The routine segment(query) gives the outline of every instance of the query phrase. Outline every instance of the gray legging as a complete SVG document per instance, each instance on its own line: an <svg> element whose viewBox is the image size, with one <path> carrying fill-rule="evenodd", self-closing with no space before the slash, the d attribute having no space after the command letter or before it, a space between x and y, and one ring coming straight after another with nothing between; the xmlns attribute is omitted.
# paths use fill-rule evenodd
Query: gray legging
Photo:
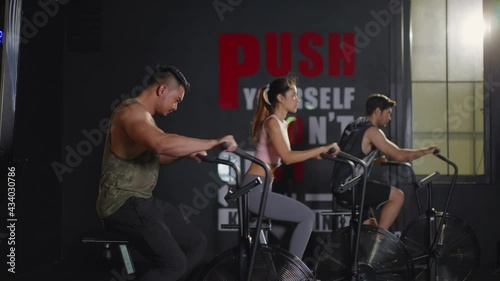
<svg viewBox="0 0 500 281"><path fill-rule="evenodd" d="M302 258L310 237L313 227L315 215L313 211L308 207L302 203L292 198L276 193L270 191L267 198L266 207L264 211L264 217L274 220L280 221L297 223L292 235L289 248L289 252L301 259ZM254 214L258 214L263 188L263 184L253 188L248 197L249 205L249 211ZM243 186L257 178L259 176L251 174L246 174L242 181L241 186Z"/></svg>

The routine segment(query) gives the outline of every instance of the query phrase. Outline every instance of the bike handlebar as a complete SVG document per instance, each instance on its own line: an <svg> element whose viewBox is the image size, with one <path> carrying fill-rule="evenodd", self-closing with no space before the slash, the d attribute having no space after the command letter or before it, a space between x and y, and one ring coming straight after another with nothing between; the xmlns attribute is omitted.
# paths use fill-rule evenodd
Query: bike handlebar
<svg viewBox="0 0 500 281"><path fill-rule="evenodd" d="M320 157L327 160L336 161L338 161L349 165L354 172L355 167L353 162L349 160L340 158L338 157L334 157L331 155L326 153L322 153L321 152Z"/></svg>
<svg viewBox="0 0 500 281"><path fill-rule="evenodd" d="M437 150L434 150L433 155L440 159L441 160L445 162L454 168L454 173L457 174L458 174L458 168L456 164L447 158L440 154L440 150L439 149L435 149Z"/></svg>
<svg viewBox="0 0 500 281"><path fill-rule="evenodd" d="M197 153L195 156L201 160L202 162L213 163L217 163L214 158L209 157L206 155L202 155L204 154Z"/></svg>
<svg viewBox="0 0 500 281"><path fill-rule="evenodd" d="M320 156L324 159L328 160L341 162L346 164L349 165L354 175L355 171L355 166L354 162L346 159L343 159L339 157L333 157L332 155L325 153L321 153ZM341 185L340 189L339 187L339 192L342 193L345 191L349 190L349 189L357 184L361 178L361 176L356 176L358 177L354 177L350 180Z"/></svg>
<svg viewBox="0 0 500 281"><path fill-rule="evenodd" d="M440 173L436 171L430 174L419 181L417 183L418 187L421 187L428 184L433 178L440 175ZM412 172L413 174L413 169Z"/></svg>
<svg viewBox="0 0 500 281"><path fill-rule="evenodd" d="M263 183L260 177L257 177L256 179L242 187L241 187L235 191L229 190L227 194L225 195L224 199L228 202L232 201L240 197L245 194L247 194L250 190L259 185Z"/></svg>
<svg viewBox="0 0 500 281"><path fill-rule="evenodd" d="M195 155L201 160L201 161L209 163L216 163L225 165L229 166L233 168L237 174L237 178L239 175L239 170L238 168L232 161L224 159L218 158L208 157L210 156L199 154L199 153Z"/></svg>
<svg viewBox="0 0 500 281"><path fill-rule="evenodd" d="M235 164L229 160L218 158L208 157L210 156L199 154L200 153L196 154L196 158L197 156L201 161L209 163L216 163L230 166L234 168L236 170L238 170Z"/></svg>
<svg viewBox="0 0 500 281"><path fill-rule="evenodd" d="M236 185L239 186L240 169L231 161L229 160L223 159L216 157L216 158L205 155L198 153L196 155L201 161L209 163L214 163L221 164L229 166L235 171L236 175L235 177Z"/></svg>
<svg viewBox="0 0 500 281"><path fill-rule="evenodd" d="M410 173L411 177L411 180L413 184L415 189L417 189L427 184L435 177L440 175L439 172L434 172L426 176L422 179L419 181L416 176L413 169L411 164L407 162L389 161L387 161L382 163L379 165L386 166L400 166L406 168L407 168Z"/></svg>
<svg viewBox="0 0 500 281"><path fill-rule="evenodd" d="M360 159L342 151L339 151L337 154L337 158L343 158L353 162L362 165L366 170L367 165L366 162L361 159ZM336 151L336 149L332 147L328 151L328 153L321 153L320 156L325 159L334 160L332 161L338 160L345 163L345 161L341 161L344 159L337 159L334 157L330 155Z"/></svg>

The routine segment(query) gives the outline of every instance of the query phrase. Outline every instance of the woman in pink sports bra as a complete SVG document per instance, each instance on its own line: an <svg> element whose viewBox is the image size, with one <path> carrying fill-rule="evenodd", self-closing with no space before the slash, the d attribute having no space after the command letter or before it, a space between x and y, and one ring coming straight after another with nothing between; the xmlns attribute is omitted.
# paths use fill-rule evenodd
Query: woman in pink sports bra
<svg viewBox="0 0 500 281"><path fill-rule="evenodd" d="M292 151L290 146L285 119L288 113L296 113L300 102L297 96L296 77L290 75L286 77L275 79L268 85L261 87L258 93L258 103L252 123L252 136L256 147L255 156L269 165L271 172L271 177L281 161L286 164L298 163L310 159L321 159L320 154L326 153L333 147L338 153L340 149L336 143L301 151ZM271 220L296 223L290 241L289 252L302 259L306 247L311 234L314 223L314 214L312 210L301 202L281 194L269 192L264 215ZM263 186L259 185L249 193L249 212L258 214ZM252 163L242 181L242 187L260 176L264 181L265 173L262 167Z"/></svg>

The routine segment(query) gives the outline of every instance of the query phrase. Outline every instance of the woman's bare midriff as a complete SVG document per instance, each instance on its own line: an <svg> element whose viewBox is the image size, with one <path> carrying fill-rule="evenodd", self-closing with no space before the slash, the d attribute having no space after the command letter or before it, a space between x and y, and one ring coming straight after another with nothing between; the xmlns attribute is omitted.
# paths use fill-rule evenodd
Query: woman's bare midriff
<svg viewBox="0 0 500 281"><path fill-rule="evenodd" d="M252 163L247 172L247 174L252 174L264 177L265 176L265 172L264 168L254 163ZM274 172L278 165L277 164L273 164L265 163L269 166L270 170L270 177L271 181L273 180L274 176Z"/></svg>

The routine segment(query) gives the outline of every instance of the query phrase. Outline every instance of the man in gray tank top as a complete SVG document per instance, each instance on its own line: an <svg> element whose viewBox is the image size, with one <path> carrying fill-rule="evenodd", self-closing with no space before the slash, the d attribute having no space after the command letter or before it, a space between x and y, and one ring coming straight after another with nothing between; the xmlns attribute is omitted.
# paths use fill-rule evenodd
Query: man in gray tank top
<svg viewBox="0 0 500 281"><path fill-rule="evenodd" d="M414 149L400 148L395 144L386 138L385 134L380 128L385 127L391 119L392 109L397 103L384 95L380 94L371 94L366 101L366 116L361 117L347 125L342 135L339 146L342 151L364 160L369 166L366 177L368 177L377 152L378 151L396 161L409 161L417 159L425 155L434 153L438 148L435 146L419 149ZM386 184L374 181L368 181L366 186L365 203L368 206L377 207L384 204L380 214L378 226L384 229L389 229L397 217L404 202L404 194L399 188L390 186ZM346 164L336 163L334 169L331 189L335 196L341 200L351 202L352 204L352 192L348 191L340 193L339 189L340 185L352 176L351 168ZM360 192L356 192L357 198L355 203L360 204ZM366 224L371 224L371 221L365 221Z"/></svg>
<svg viewBox="0 0 500 281"><path fill-rule="evenodd" d="M137 279L143 281L172 281L187 277L200 261L205 251L207 241L202 232L193 225L185 221L178 209L168 202L155 198L152 193L158 178L159 166L171 163L179 159L189 157L199 162L195 155L198 153L206 155L206 151L225 143L230 144L226 151L232 151L238 147L232 135L224 136L218 139L198 139L165 132L156 126L153 115L165 116L176 110L189 88L189 84L182 73L173 66L158 66L155 72L149 80L146 88L134 99L125 100L115 110L111 118L104 151L96 210L106 228L126 235L133 245L140 253L151 261L150 266Z"/></svg>

